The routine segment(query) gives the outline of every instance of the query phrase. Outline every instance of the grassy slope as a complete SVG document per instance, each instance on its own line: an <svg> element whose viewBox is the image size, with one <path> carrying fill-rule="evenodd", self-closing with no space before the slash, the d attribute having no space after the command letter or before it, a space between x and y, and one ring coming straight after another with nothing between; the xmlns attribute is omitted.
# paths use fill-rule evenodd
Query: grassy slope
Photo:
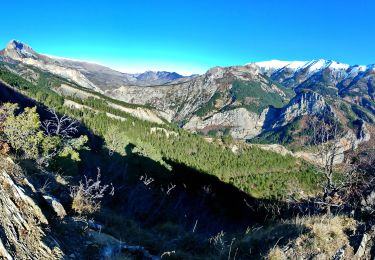
<svg viewBox="0 0 375 260"><path fill-rule="evenodd" d="M232 184L251 195L261 198L284 197L292 190L300 188L308 192L317 190L320 182L320 176L316 175L311 166L290 156L285 157L278 154L254 148L246 148L238 155L233 153L227 148L219 144L206 142L201 137L167 125L165 128L177 132L178 136L166 137L164 133L150 134L150 128L157 125L136 119L121 111L115 113L129 119L123 122L106 117L105 112L109 111L113 114L113 108L109 108L102 99L95 108L104 112L95 114L91 111L81 110L73 110L62 107L63 99L49 88L61 83L61 79L49 75L35 85L1 67L0 72L0 78L14 87L21 90L29 96L45 104L80 120L96 134L103 136L110 126L118 126L121 130L120 137L125 144L129 142L140 147L152 147L148 150L149 156L157 160L172 161L184 164L199 171L216 176L221 180Z"/></svg>

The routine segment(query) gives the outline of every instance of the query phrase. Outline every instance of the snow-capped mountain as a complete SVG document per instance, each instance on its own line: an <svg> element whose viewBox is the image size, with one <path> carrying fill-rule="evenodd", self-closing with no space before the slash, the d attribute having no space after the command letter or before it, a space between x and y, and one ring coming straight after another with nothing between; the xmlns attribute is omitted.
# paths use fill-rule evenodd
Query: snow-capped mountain
<svg viewBox="0 0 375 260"><path fill-rule="evenodd" d="M251 63L257 65L261 71L269 76L274 76L282 73L286 71L290 73L303 74L307 77L311 76L316 73L328 69L332 72L341 72L351 76L356 73L367 72L375 69L375 64L367 65L351 65L331 60L318 59L320 60L304 61L286 61L274 60Z"/></svg>
<svg viewBox="0 0 375 260"><path fill-rule="evenodd" d="M304 89L308 89L316 91L322 94L329 94L335 96L339 95L344 97L354 92L361 93L360 99L367 99L374 100L374 83L375 65L351 65L329 60L320 59L309 61L280 61L276 60L254 63L252 63L259 67L260 71L275 81L287 87L293 88L297 92Z"/></svg>
<svg viewBox="0 0 375 260"><path fill-rule="evenodd" d="M307 61L287 61L275 60L271 60L269 61L265 61L253 63L256 65L263 71L266 72L271 71L275 71L286 67L292 69L296 69L301 67L307 63Z"/></svg>
<svg viewBox="0 0 375 260"><path fill-rule="evenodd" d="M348 64L341 63L334 61L330 60L318 59L320 60L304 61L285 61L275 60L259 62L253 63L266 72L274 72L280 70L287 70L285 69L297 71L302 70L307 70L311 73L315 72L319 70L326 69L328 68L332 70L346 70L351 66ZM359 66L362 68L367 66Z"/></svg>

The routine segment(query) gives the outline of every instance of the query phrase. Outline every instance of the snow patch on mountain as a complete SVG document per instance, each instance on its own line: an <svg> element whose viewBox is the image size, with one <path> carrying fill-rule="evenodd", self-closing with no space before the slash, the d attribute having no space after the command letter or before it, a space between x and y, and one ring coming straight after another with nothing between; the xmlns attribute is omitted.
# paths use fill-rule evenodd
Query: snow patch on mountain
<svg viewBox="0 0 375 260"><path fill-rule="evenodd" d="M272 70L274 71L282 69L290 69L296 71L302 69L307 69L311 72L317 71L322 69L329 68L333 70L347 70L350 66L350 65L334 61L329 60L319 59L320 60L304 61L288 61L274 60L251 63L256 65L263 70ZM358 66L362 68L367 66Z"/></svg>
<svg viewBox="0 0 375 260"><path fill-rule="evenodd" d="M255 64L260 67L264 69L276 69L274 70L280 69L286 66L292 62L290 61L272 60L269 61L257 62ZM249 63L245 65L249 65L254 63Z"/></svg>

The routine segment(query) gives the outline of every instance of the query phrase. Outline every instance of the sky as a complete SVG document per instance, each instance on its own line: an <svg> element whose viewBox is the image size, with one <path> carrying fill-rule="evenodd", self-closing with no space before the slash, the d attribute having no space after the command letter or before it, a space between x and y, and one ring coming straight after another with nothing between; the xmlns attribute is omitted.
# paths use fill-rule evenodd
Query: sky
<svg viewBox="0 0 375 260"><path fill-rule="evenodd" d="M79 1L75 0L54 1L48 0L30 1L1 1L1 22L0 45L5 47L11 39L16 39L28 44L37 52L56 56L97 62L125 72L142 72L146 70L158 70L175 71L185 75L203 73L211 67L220 66L242 65L251 62L276 59L283 60L295 60L330 59L349 64L375 64L375 31L374 26L375 1L371 0L202 0L132 0Z"/></svg>

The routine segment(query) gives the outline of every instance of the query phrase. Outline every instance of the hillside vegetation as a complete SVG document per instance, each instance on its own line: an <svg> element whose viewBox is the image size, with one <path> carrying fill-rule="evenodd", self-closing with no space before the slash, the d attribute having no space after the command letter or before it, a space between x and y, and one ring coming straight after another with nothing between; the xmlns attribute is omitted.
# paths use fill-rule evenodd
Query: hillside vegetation
<svg viewBox="0 0 375 260"><path fill-rule="evenodd" d="M13 87L47 106L51 107L62 113L67 113L80 121L96 134L105 138L112 127L118 130L113 138L122 145L117 145L116 152L125 155L125 148L130 144L136 146L147 156L163 165L169 170L168 161L185 165L201 172L216 176L225 183L230 183L249 194L258 198L285 197L289 194L288 187L302 187L309 192L318 191L320 177L316 174L311 166L304 162L289 156L284 156L264 150L242 146L239 153L232 153L230 142L222 144L216 142L210 143L205 141L199 136L171 126L163 126L166 130L176 133L167 136L164 131L157 131L151 132L151 128L158 128L158 125L137 119L124 112L108 106L106 100L91 98L83 100L71 97L65 97L86 106L94 108L98 113L87 109L77 110L62 106L65 99L50 89L58 86L63 80L43 73L35 85L2 67L0 71L0 78ZM106 111L126 119L125 121L116 120L107 116Z"/></svg>

